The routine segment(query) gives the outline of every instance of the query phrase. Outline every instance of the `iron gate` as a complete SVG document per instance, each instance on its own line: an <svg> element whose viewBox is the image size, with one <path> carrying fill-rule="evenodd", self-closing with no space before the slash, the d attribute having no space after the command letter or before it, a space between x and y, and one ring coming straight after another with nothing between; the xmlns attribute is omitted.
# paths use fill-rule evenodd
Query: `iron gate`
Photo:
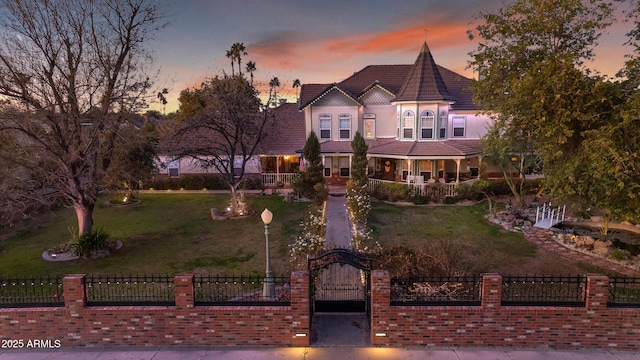
<svg viewBox="0 0 640 360"><path fill-rule="evenodd" d="M372 260L352 251L344 249L333 249L319 256L308 260L308 269L310 277L310 298L311 314L318 312L364 312L369 313L370 301L370 272L372 264Z"/></svg>

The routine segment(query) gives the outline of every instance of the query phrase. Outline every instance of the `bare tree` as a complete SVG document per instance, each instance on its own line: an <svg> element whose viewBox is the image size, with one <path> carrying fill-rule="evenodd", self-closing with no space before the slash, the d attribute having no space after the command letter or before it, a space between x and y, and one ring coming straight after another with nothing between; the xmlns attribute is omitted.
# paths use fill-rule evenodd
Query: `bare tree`
<svg viewBox="0 0 640 360"><path fill-rule="evenodd" d="M238 199L236 195L239 186L245 178L246 167L254 157L261 143L270 132L274 122L268 108L270 104L262 105L255 90L243 76L225 76L208 79L200 88L183 90L179 98L180 104L180 121L174 135L170 136L165 145L176 158L190 158L198 162L202 167L215 169L229 186L231 193L231 211L238 215Z"/></svg>
<svg viewBox="0 0 640 360"><path fill-rule="evenodd" d="M3 0L0 7L0 94L10 101L0 105L0 132L19 140L16 146L2 148L0 155L21 164L62 194L75 207L79 234L91 231L93 223L93 209L105 174L111 163L111 156L120 138L119 133L130 114L142 108L145 96L150 89L151 81L145 70L151 59L143 45L162 25L163 14L156 2L145 0L78 0L56 1L28 0Z"/></svg>

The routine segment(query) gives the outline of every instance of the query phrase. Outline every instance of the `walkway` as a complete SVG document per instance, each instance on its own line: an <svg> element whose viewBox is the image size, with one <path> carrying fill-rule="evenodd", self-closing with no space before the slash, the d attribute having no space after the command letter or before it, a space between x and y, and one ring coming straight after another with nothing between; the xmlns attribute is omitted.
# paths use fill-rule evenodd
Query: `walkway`
<svg viewBox="0 0 640 360"><path fill-rule="evenodd" d="M351 233L349 220L346 207L346 188L343 186L329 186L329 194L326 205L326 210L325 214L326 220L325 247L335 247L349 249L351 248Z"/></svg>
<svg viewBox="0 0 640 360"><path fill-rule="evenodd" d="M0 350L0 360L54 359L113 360L135 359L140 360L208 359L227 360L249 359L254 360L297 360L304 359L311 360L324 359L357 360L400 360L409 359L432 360L575 360L640 360L640 353L632 352L595 350L561 351L554 350L490 349L474 349L456 348L452 349L408 348L337 347L303 348L250 348L182 347L158 347L138 348L134 347L112 348L64 348L52 350L25 349L17 350Z"/></svg>
<svg viewBox="0 0 640 360"><path fill-rule="evenodd" d="M563 246L552 238L553 234L552 231L539 228L531 227L524 232L524 238L538 246L551 251L570 260L577 261L592 265L630 277L636 277L640 276L640 271L637 271L608 260L595 256L583 253Z"/></svg>

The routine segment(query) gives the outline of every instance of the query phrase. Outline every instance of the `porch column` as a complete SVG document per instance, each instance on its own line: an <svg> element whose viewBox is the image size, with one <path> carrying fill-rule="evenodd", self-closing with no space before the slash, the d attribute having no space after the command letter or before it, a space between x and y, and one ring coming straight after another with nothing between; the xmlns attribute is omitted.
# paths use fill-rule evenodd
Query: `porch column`
<svg viewBox="0 0 640 360"><path fill-rule="evenodd" d="M277 155L276 158L276 184L279 180L280 181L279 167L280 155Z"/></svg>
<svg viewBox="0 0 640 360"><path fill-rule="evenodd" d="M353 177L352 176L351 170L352 168L352 157L354 156L350 155L349 156L349 178Z"/></svg>
<svg viewBox="0 0 640 360"><path fill-rule="evenodd" d="M412 162L410 158L407 159L408 165L408 175L413 175L412 170Z"/></svg>
<svg viewBox="0 0 640 360"><path fill-rule="evenodd" d="M456 181L456 183L459 183L460 167L460 159L456 159L455 161L457 166Z"/></svg>

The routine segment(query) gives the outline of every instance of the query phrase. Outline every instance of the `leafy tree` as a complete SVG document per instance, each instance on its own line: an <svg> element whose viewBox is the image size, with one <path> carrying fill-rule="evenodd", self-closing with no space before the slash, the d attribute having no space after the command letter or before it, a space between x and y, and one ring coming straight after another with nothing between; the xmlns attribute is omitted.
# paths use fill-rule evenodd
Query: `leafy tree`
<svg viewBox="0 0 640 360"><path fill-rule="evenodd" d="M367 172L368 164L367 156L368 146L365 141L360 132L356 132L351 143L353 156L351 163L351 180L355 186L360 188L367 184L368 180Z"/></svg>
<svg viewBox="0 0 640 360"><path fill-rule="evenodd" d="M123 138L120 146L115 149L111 166L105 178L105 185L111 189L125 189L127 198L131 199L133 195L133 191L140 188L145 182L150 180L152 176L157 170L156 166L158 138L155 126L151 124L147 124L140 129L130 129L130 131L123 131L121 135Z"/></svg>
<svg viewBox="0 0 640 360"><path fill-rule="evenodd" d="M531 143L542 161L546 182L554 194L560 194L567 159L582 145L584 131L596 128L609 121L610 112L601 112L603 108L611 109L610 103L601 104L600 91L601 79L589 79L590 72L584 68L584 61L593 58L593 50L603 30L612 23L612 4L601 0L518 0L493 13L482 13L478 16L485 22L469 33L471 39L476 35L482 38L469 65L480 70L480 80L473 85L474 97L484 111L492 116L494 129L488 133L492 141L499 139L501 143L493 150L498 154L506 154L510 151L530 151Z"/></svg>
<svg viewBox="0 0 640 360"><path fill-rule="evenodd" d="M245 178L246 166L256 153L259 145L266 136L274 123L270 112L266 111L269 101L263 109L255 90L243 76L217 76L204 82L200 88L183 90L180 96L179 127L169 141L169 146L174 149L174 156L192 158L204 168L213 168L221 174L231 191L231 207L234 214L238 209L237 189Z"/></svg>
<svg viewBox="0 0 640 360"><path fill-rule="evenodd" d="M0 7L0 94L9 101L0 105L0 133L17 140L12 146L0 149L0 156L20 164L34 177L56 190L72 204L77 215L79 235L91 231L93 223L93 211L98 194L120 138L120 132L130 115L144 107L144 97L152 84L145 71L150 57L143 44L162 26L163 14L157 3L145 0L71 0L67 1L5 0Z"/></svg>
<svg viewBox="0 0 640 360"><path fill-rule="evenodd" d="M483 148L483 152L489 156L493 163L497 164L502 172L505 181L520 207L524 205L526 170L527 168L533 166L533 155L534 144L531 137L505 124L500 124L501 119L497 119L493 126L492 126L482 140ZM514 172L520 173L519 177L514 178Z"/></svg>

